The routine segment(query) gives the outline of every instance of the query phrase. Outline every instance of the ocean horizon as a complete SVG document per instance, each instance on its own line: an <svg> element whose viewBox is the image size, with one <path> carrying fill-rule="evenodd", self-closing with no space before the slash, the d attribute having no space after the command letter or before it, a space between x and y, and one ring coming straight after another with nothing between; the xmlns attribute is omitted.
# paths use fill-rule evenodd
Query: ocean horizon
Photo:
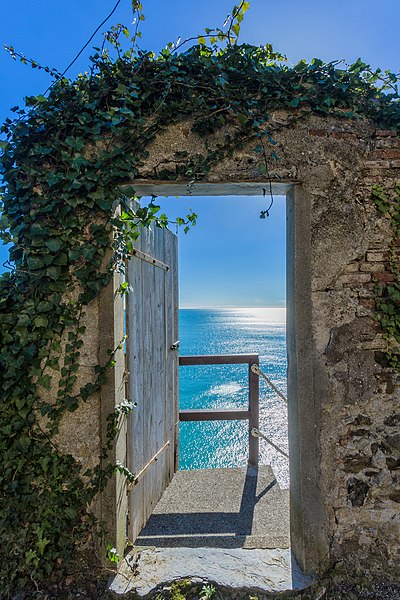
<svg viewBox="0 0 400 600"><path fill-rule="evenodd" d="M191 307L179 309L180 355L258 353L262 369L282 393L286 396L286 309L275 307L253 307L195 308ZM248 421L205 421L180 424L179 469L216 468L246 466L248 453ZM248 365L203 365L180 367L180 409L213 408L217 409L248 408ZM286 452L288 451L287 432L287 412L285 404L261 378L260 383L260 429ZM281 486L289 487L288 461L264 441L260 439L260 464L271 464Z"/></svg>

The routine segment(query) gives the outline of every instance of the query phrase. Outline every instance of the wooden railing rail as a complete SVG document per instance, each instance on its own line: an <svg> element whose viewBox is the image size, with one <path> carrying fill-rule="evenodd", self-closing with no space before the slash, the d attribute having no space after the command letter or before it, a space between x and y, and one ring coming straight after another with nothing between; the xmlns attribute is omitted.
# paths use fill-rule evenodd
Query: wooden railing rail
<svg viewBox="0 0 400 600"><path fill-rule="evenodd" d="M259 354L234 354L232 355L213 355L179 356L179 366L186 366L226 364L248 364L249 391L248 404L248 410L236 409L207 409L181 410L179 413L179 420L184 422L191 421L230 420L249 420L249 465L256 467L258 466L259 445L259 438L252 435L252 430L259 427L259 376L251 370L252 365L259 365Z"/></svg>

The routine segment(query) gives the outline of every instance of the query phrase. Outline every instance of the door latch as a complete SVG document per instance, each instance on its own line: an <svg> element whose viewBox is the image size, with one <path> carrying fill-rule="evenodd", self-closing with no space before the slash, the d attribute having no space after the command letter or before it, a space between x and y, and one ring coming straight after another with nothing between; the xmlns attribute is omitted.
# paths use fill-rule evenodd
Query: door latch
<svg viewBox="0 0 400 600"><path fill-rule="evenodd" d="M178 350L180 345L180 341L179 340L177 341L172 344L171 343L170 349L173 350Z"/></svg>

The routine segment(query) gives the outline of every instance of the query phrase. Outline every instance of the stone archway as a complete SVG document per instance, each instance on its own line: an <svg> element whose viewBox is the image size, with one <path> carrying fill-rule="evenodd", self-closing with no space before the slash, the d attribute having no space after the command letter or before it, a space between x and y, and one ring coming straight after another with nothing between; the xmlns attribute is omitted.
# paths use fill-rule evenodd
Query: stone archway
<svg viewBox="0 0 400 600"><path fill-rule="evenodd" d="M279 158L269 170L272 185L286 185L288 208L288 329L291 474L292 546L303 570L320 574L336 561L352 564L352 568L374 571L389 570L394 567L399 546L395 525L398 521L398 493L396 489L398 394L394 372L383 365L382 354L386 342L373 317L373 280L390 281L386 258L391 236L389 220L378 216L371 195L371 186L378 181L394 186L399 170L399 141L394 132L378 130L371 122L312 116L294 122L291 112L279 111L270 116L269 126L277 142L276 151ZM205 139L191 132L189 123L184 121L166 128L149 147L149 155L132 184L133 188L168 185L178 171L180 153L197 156L205 146ZM177 179L171 187L191 190L196 183L227 186L263 185L266 177L259 173L260 158L249 143L210 169L205 183L203 173L193 172L191 183ZM118 476L103 495L101 512L120 548L125 540L126 491L123 479ZM99 306L92 307L92 320L97 323L98 344L106 338L109 348L120 334L114 332L121 326L120 305L113 303L113 290L110 286L101 293ZM120 355L113 378L101 392L99 424L117 400L124 370ZM116 446L116 458L124 459L126 452L123 429ZM207 146L217 145L225 130L207 138Z"/></svg>

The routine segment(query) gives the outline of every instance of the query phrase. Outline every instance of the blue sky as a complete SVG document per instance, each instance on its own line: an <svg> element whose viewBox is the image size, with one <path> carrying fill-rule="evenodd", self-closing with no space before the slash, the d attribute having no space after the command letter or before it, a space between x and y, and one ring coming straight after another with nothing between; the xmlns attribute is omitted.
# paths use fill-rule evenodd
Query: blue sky
<svg viewBox="0 0 400 600"><path fill-rule="evenodd" d="M199 216L199 222L196 228L186 236L180 233L181 301L183 305L281 306L284 300L284 200L277 199L270 218L260 222L257 214L265 205L265 199L251 198L169 200L171 215L182 214L188 203ZM250 9L242 26L241 41L256 44L272 43L276 49L286 54L292 63L317 56L325 60L344 58L349 62L361 57L373 66L399 71L400 41L398 26L400 19L400 0L282 0L275 2L252 0ZM64 2L49 0L2 0L0 7L0 42L12 45L19 51L41 63L63 70L115 4L115 0L71 0ZM170 41L201 33L204 28L221 25L234 2L230 0L143 0L146 19L142 28L143 34L142 47L157 50ZM24 96L43 93L51 81L47 75L15 62L0 47L0 80L3 84L0 99L0 121L8 116L10 107L22 104ZM129 26L132 19L129 0L123 0L108 25L121 22ZM71 78L88 66L89 48L69 72ZM5 249L0 249L0 265L5 259ZM92 45L100 44L100 32Z"/></svg>

